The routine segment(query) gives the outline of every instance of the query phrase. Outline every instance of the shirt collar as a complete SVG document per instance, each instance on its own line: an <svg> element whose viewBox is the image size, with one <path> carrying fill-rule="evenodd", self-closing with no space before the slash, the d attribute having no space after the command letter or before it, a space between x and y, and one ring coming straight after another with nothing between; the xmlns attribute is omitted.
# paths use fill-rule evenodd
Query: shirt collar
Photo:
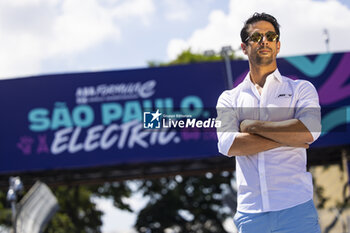
<svg viewBox="0 0 350 233"><path fill-rule="evenodd" d="M271 74L274 75L275 78L280 82L284 81L283 80L281 75L277 67L276 70Z"/></svg>

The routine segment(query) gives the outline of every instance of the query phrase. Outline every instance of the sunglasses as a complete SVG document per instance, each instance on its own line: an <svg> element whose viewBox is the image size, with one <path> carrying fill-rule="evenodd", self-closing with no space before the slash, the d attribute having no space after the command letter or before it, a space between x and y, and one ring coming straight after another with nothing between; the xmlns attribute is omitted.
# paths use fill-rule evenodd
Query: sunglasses
<svg viewBox="0 0 350 233"><path fill-rule="evenodd" d="M250 40L254 42L259 43L263 40L264 34L256 32L254 33L246 39L246 43L249 39ZM265 34L267 41L272 42L276 41L278 37L278 33L277 35L276 33L272 31L269 31L265 33Z"/></svg>

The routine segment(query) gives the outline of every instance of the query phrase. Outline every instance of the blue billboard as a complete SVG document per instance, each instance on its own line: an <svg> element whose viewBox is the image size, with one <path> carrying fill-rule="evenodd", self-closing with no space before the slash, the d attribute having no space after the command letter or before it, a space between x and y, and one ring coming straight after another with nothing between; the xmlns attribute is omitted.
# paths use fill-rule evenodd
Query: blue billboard
<svg viewBox="0 0 350 233"><path fill-rule="evenodd" d="M0 168L0 173L34 171L68 168L68 169L129 163L137 163L178 159L196 158L212 156L217 154L215 132L204 134L197 132L190 132L166 129L157 132L143 129L142 116L145 109L166 109L168 114L183 109L187 109L187 113L208 107L215 108L216 101L221 91L225 89L225 66L221 63L210 63L193 65L105 72L52 75L0 81L0 105L3 109L1 117Z"/></svg>
<svg viewBox="0 0 350 233"><path fill-rule="evenodd" d="M1 133L0 148L0 174L59 169L75 169L92 167L161 161L175 161L181 159L207 158L219 155L217 149L217 140L215 131L205 132L197 127L190 130L176 130L169 128L154 130L159 126L155 122L159 113L170 115L193 115L205 118L216 117L214 113L204 109L215 109L217 98L226 88L226 70L223 62L214 62L187 65L130 70L101 72L48 75L0 81L0 106L2 110L0 118ZM317 147L350 144L350 133L347 128L350 121L350 53L336 53L282 58L278 58L278 66L281 74L294 79L305 79L311 81L318 90L323 116L322 120L324 133L312 146ZM231 61L231 67L235 86L243 80L248 71L248 61Z"/></svg>

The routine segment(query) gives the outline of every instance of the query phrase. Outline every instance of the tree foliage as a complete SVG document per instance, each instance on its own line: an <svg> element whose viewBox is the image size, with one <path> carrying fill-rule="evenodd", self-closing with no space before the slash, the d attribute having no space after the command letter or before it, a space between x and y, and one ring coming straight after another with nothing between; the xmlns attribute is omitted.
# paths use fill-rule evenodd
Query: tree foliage
<svg viewBox="0 0 350 233"><path fill-rule="evenodd" d="M168 228L180 233L196 232L197 233L218 233L226 232L221 223L229 216L230 212L227 208L224 208L222 201L222 194L227 187L231 177L229 173L217 174L206 173L208 175L198 176L187 176L183 177L179 175L175 177L165 177L155 180L144 180L140 188L146 196L150 198L148 204L142 209L138 215L137 221L135 225L139 232L146 232L150 229L152 233L163 233Z"/></svg>
<svg viewBox="0 0 350 233"><path fill-rule="evenodd" d="M102 220L101 220L103 212L96 208L96 204L92 201L92 197L105 197L109 198L113 196L114 204L117 208L129 211L131 211L130 206L123 201L123 197L130 197L131 192L128 186L122 182L116 182L112 183L106 183L99 186L89 186L85 185L77 186L61 186L52 190L59 201L60 210L54 217L48 226L45 232L48 233L60 233L71 232L78 233L101 232Z"/></svg>
<svg viewBox="0 0 350 233"><path fill-rule="evenodd" d="M90 198L92 194L91 190L85 186L62 186L52 189L55 195L59 202L60 210L54 217L48 226L45 232L48 233L55 233L74 232L78 233L91 232L100 232L100 227L102 223L101 219L102 213L100 210L96 209L96 205L92 202Z"/></svg>
<svg viewBox="0 0 350 233"><path fill-rule="evenodd" d="M193 53L190 48L186 50L185 50L177 56L177 58L171 61L167 62L161 62L149 61L148 64L150 67L165 66L175 65L188 64L204 62L222 61L223 57L219 54L211 53L209 55L205 55L201 53ZM243 58L236 56L233 52L230 56L231 61L232 60L240 60Z"/></svg>
<svg viewBox="0 0 350 233"><path fill-rule="evenodd" d="M52 191L58 200L60 209L54 216L45 229L45 233L67 233L65 232L80 233L101 232L102 220L101 220L103 213L102 211L98 209L91 197L100 197L113 198L115 206L120 209L131 211L130 206L122 199L125 197L130 197L131 191L125 182L113 182L111 183L106 183L99 185L84 185L76 186L64 185L56 187L52 187ZM11 218L11 212L10 207L6 200L6 196L4 192L0 192L0 225L10 226L12 225Z"/></svg>
<svg viewBox="0 0 350 233"><path fill-rule="evenodd" d="M7 204L6 197L6 193L4 191L0 191L0 225L10 226L11 224L11 212L10 207L8 202Z"/></svg>

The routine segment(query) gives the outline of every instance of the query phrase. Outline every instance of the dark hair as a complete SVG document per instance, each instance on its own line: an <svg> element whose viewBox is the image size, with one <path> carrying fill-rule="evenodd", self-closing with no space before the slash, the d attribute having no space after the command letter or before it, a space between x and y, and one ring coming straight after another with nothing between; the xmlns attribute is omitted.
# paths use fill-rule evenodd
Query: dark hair
<svg viewBox="0 0 350 233"><path fill-rule="evenodd" d="M242 29L240 34L242 42L245 43L247 43L247 41L246 41L249 36L248 32L247 32L249 25L261 21L266 21L271 23L274 27L275 31L278 35L277 41L279 41L280 37L280 33L279 28L280 26L275 18L271 15L264 13L257 13L257 12L247 20L246 21L243 28Z"/></svg>

